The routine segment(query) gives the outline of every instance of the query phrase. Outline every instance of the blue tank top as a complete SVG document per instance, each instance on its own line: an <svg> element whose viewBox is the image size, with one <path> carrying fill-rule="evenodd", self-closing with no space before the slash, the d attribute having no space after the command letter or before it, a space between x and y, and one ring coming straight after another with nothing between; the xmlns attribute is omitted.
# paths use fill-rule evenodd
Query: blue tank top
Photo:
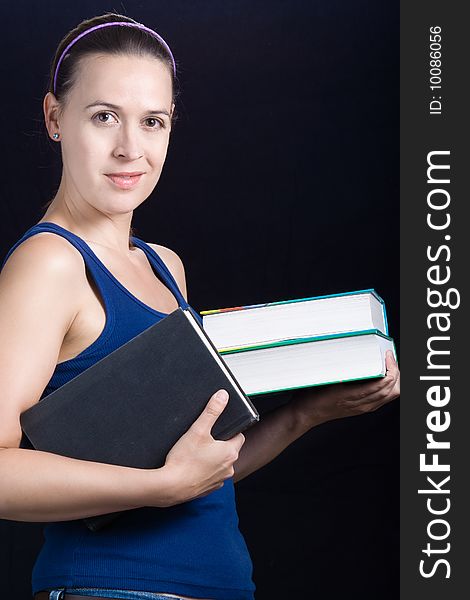
<svg viewBox="0 0 470 600"><path fill-rule="evenodd" d="M53 587L84 587L121 589L178 594L219 600L252 600L255 587L252 581L252 565L246 545L238 527L233 480L225 480L224 486L205 497L167 508L142 508L125 512L109 526L97 532L90 532L81 520L48 523L44 529L44 543L34 566L32 578L33 593ZM43 398L166 315L146 305L127 290L112 274L82 239L55 223L41 222L28 229L7 254L2 266L16 247L32 235L42 232L51 232L62 236L79 250L104 302L107 322L99 337L77 356L58 364L41 397ZM155 274L172 292L183 309L189 307L165 263L151 247L137 237L132 237L132 242L145 253Z"/></svg>

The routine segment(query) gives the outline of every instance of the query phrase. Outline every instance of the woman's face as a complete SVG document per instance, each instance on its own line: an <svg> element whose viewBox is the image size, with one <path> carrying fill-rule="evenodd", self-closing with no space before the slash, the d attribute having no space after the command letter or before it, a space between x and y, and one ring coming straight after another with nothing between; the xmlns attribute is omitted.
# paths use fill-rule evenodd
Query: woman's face
<svg viewBox="0 0 470 600"><path fill-rule="evenodd" d="M84 58L80 66L79 74L59 121L64 172L63 176L67 197L74 203L86 202L107 215L129 213L142 203L151 193L159 179L166 156L169 139L172 109L172 83L168 67L160 60L149 57L101 55L94 55ZM109 174L142 172L141 177L125 178L111 178Z"/></svg>

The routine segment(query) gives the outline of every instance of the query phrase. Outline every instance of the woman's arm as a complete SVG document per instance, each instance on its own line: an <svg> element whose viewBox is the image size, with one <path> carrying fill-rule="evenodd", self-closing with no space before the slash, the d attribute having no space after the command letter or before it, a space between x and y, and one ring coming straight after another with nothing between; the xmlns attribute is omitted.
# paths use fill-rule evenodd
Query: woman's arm
<svg viewBox="0 0 470 600"><path fill-rule="evenodd" d="M205 495L221 487L225 479L234 476L233 463L237 460L240 448L245 440L241 433L227 441L215 441L209 432L223 410L228 396L225 391L224 398L214 394L199 417L169 452L164 466L158 469L139 469L73 459L46 452L16 448L0 448L0 518L22 521L59 521L75 519L145 506L164 507L184 502Z"/></svg>
<svg viewBox="0 0 470 600"><path fill-rule="evenodd" d="M238 481L270 462L292 443L315 426L331 420L370 412L399 396L400 377L398 367L390 351L386 358L387 375L382 379L360 383L346 383L308 388L294 391L292 400L287 404L275 409L264 415L261 420L245 432L245 442L240 451L238 460L234 464L234 482ZM150 244L164 260L174 277L187 301L184 268L180 258L171 250L162 246Z"/></svg>
<svg viewBox="0 0 470 600"><path fill-rule="evenodd" d="M363 382L342 383L296 390L290 402L264 415L260 421L244 433L246 441L234 466L234 481L238 481L270 462L288 446L316 425L335 419L367 413L375 410L384 404L399 396L399 370L391 352L387 351L386 359L387 375L379 380Z"/></svg>
<svg viewBox="0 0 470 600"><path fill-rule="evenodd" d="M144 506L148 503L163 506L171 504L172 500L169 491L165 500L164 490L169 490L168 480L164 471L155 472L153 482L149 480L149 473L142 470L72 459L50 453L18 448L1 448L0 453L0 478L2 485L0 496L0 518L21 521L36 521L43 522L75 519Z"/></svg>
<svg viewBox="0 0 470 600"><path fill-rule="evenodd" d="M387 373L384 378L372 381L345 383L295 390L291 401L287 404L277 408L264 415L261 420L245 432L245 442L240 451L238 460L234 464L234 482L238 481L270 462L292 443L315 426L334 419L363 414L377 409L384 404L399 396L400 377L398 367L391 352L387 352L386 361ZM174 277L187 301L184 268L180 258L171 250L162 246L150 244L164 260Z"/></svg>
<svg viewBox="0 0 470 600"><path fill-rule="evenodd" d="M77 312L83 286L87 285L85 269L81 257L70 245L53 235L37 235L25 241L11 254L0 275L0 518L24 521L55 521L75 519L143 506L166 506L179 503L208 493L221 486L224 480L233 475L233 465L245 438L240 434L226 442L215 441L209 432L225 404L213 396L199 418L169 453L164 468L151 470L137 469L68 458L51 453L19 448L21 437L20 414L38 401L55 368L63 339Z"/></svg>

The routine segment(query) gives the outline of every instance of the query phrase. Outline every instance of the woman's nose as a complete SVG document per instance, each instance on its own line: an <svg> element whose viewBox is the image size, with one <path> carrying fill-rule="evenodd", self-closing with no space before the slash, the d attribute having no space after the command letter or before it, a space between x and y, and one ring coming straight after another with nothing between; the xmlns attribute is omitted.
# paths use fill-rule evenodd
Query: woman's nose
<svg viewBox="0 0 470 600"><path fill-rule="evenodd" d="M119 132L116 145L114 152L114 157L124 157L130 160L134 160L140 158L143 154L141 146L141 141L139 137L139 133L134 127L124 127L123 125Z"/></svg>

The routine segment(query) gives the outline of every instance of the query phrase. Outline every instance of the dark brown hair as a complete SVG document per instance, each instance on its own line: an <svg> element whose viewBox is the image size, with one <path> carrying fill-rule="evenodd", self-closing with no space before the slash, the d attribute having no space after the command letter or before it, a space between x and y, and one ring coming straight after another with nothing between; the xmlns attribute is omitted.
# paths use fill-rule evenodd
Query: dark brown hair
<svg viewBox="0 0 470 600"><path fill-rule="evenodd" d="M121 27L117 26L101 28L86 35L73 45L62 61L57 75L55 96L59 104L59 113L65 108L71 90L76 82L80 67L84 57L94 54L149 56L159 59L167 66L171 75L173 103L178 94L177 86L178 82L173 72L172 58L167 49L158 39L144 30L132 27ZM50 66L48 91L54 94L54 77L57 63L63 51L78 35L96 25L116 21L138 23L129 17L119 14L110 12L90 19L86 19L65 35L58 46ZM133 247L131 236L135 234L131 226L130 231L129 246ZM41 208L47 209L52 199ZM172 125L176 119L176 115L172 114Z"/></svg>

